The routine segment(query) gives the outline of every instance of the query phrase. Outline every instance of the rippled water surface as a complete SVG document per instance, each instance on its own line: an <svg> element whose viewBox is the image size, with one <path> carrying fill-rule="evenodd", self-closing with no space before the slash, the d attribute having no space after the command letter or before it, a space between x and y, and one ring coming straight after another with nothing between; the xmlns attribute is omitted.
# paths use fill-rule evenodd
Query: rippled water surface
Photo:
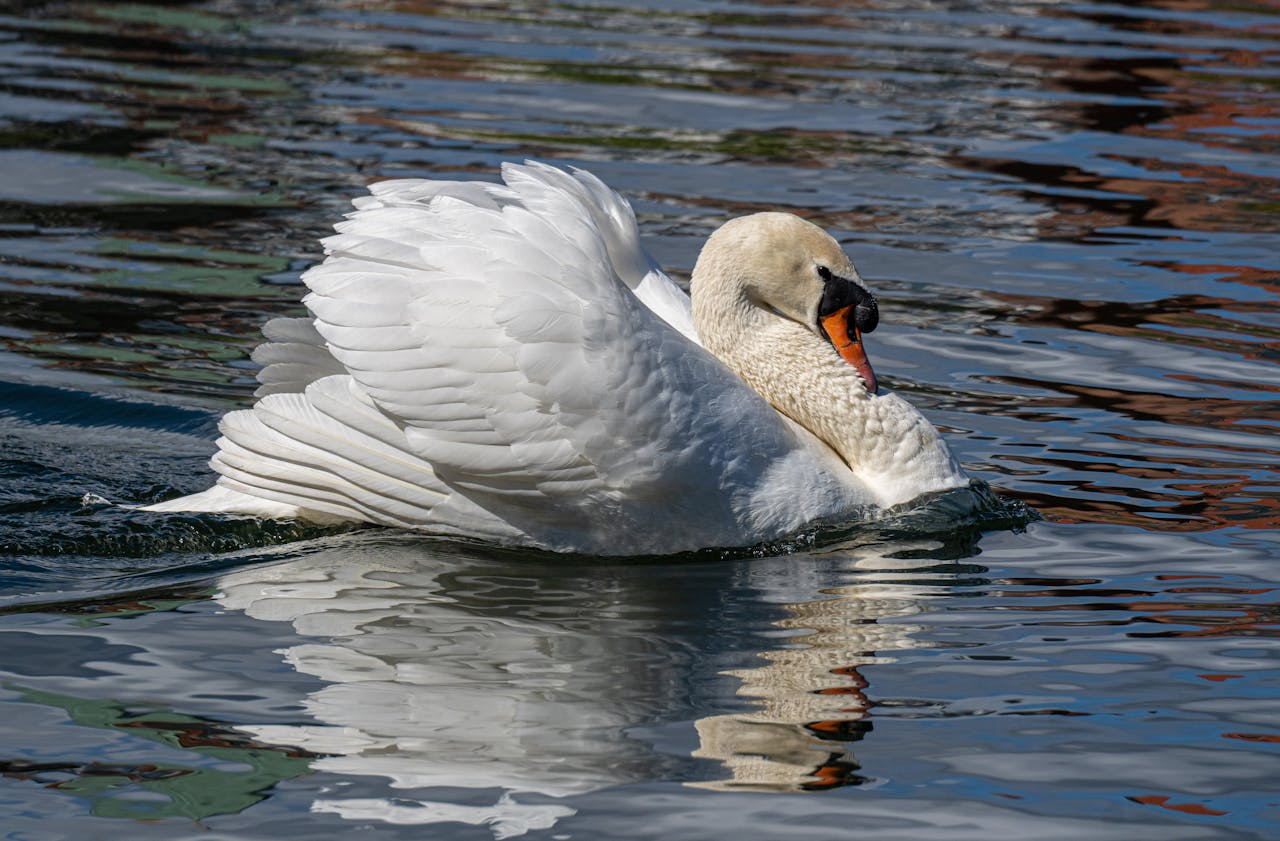
<svg viewBox="0 0 1280 841"><path fill-rule="evenodd" d="M1280 836L1280 683L1277 679L1277 566L1280 561L1280 8L1270 2L774 3L227 2L6 5L0 31L0 826L4 838L384 838L711 839L1260 839ZM843 533L795 555L623 563L492 550L377 529L342 532L197 515L139 515L117 507L204 488L218 415L251 399L254 368L247 358L265 318L298 311L298 274L319 257L315 242L369 181L402 176L493 178L500 161L527 157L586 166L632 199L652 253L682 279L707 234L730 215L790 208L831 229L881 298L882 326L869 343L878 374L940 426L971 473L1044 516L1019 528L1016 516L945 529L919 521Z"/></svg>

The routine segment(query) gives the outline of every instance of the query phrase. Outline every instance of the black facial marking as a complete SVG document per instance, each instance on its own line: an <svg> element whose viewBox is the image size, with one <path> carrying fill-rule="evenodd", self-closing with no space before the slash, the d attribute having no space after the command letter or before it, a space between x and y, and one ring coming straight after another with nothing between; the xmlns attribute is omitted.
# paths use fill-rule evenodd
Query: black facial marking
<svg viewBox="0 0 1280 841"><path fill-rule="evenodd" d="M854 305L852 320L857 329L864 333L871 333L878 324L878 305L873 295L856 282L832 273L826 266L818 266L817 270L824 283L824 289L818 311L819 318L823 318L849 305Z"/></svg>

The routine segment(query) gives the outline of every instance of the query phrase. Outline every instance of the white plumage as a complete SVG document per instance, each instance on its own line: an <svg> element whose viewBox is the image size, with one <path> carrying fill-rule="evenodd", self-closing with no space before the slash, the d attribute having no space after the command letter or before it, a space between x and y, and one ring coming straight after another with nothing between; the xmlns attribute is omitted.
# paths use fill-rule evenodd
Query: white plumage
<svg viewBox="0 0 1280 841"><path fill-rule="evenodd" d="M203 510L322 520L357 520L557 550L609 554L643 554L749 544L783 536L818 518L857 516L967 482L932 426L895 394L872 394L818 326L827 306L822 276L863 288L847 258L830 237L794 217L767 213L729 223L708 242L693 276L698 325L688 298L643 251L630 205L589 173L531 164L503 166L503 184L406 180L378 183L325 243L328 259L303 275L309 318L271 320L254 358L263 366L257 404L224 417L213 466L221 478L209 491L155 505L150 510Z"/></svg>

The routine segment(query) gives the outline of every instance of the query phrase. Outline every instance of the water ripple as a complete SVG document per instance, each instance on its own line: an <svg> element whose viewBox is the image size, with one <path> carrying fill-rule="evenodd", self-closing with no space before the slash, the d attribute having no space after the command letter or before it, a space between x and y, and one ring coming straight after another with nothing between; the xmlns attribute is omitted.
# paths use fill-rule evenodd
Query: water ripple
<svg viewBox="0 0 1280 841"><path fill-rule="evenodd" d="M1275 118L1280 47L1274 3L1259 2L783 3L646 2L230 3L71 3L16 6L0 17L0 432L0 625L7 748L0 767L17 809L12 833L119 834L166 838L192 820L225 837L340 835L358 824L394 837L557 837L834 837L856 824L877 838L1044 837L1266 838L1274 827L1275 672L1280 326L1280 127ZM731 214L789 208L833 230L882 300L883 326L867 343L878 372L943 428L966 467L999 493L962 517L953 498L869 529L822 528L755 552L611 563L494 550L376 530L336 535L212 516L143 517L116 506L202 488L218 414L246 402L255 383L247 356L265 319L298 311L298 275L321 256L315 243L370 181L435 175L490 178L500 161L526 157L587 166L632 199L653 255L685 279L707 234Z"/></svg>

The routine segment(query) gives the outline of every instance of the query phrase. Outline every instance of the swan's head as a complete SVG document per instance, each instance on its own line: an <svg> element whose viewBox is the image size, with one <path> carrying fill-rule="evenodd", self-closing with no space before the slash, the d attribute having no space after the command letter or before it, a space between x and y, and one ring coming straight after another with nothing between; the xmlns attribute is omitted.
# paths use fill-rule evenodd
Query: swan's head
<svg viewBox="0 0 1280 841"><path fill-rule="evenodd" d="M798 323L827 341L840 356L859 373L869 394L875 394L879 385L862 346L862 334L872 332L878 323L878 307L872 294L867 290L852 263L838 243L819 227L790 213L764 212L730 220L709 238L699 258L699 267L709 267L721 282L737 282L749 303ZM699 268L694 269L695 285L699 280Z"/></svg>

